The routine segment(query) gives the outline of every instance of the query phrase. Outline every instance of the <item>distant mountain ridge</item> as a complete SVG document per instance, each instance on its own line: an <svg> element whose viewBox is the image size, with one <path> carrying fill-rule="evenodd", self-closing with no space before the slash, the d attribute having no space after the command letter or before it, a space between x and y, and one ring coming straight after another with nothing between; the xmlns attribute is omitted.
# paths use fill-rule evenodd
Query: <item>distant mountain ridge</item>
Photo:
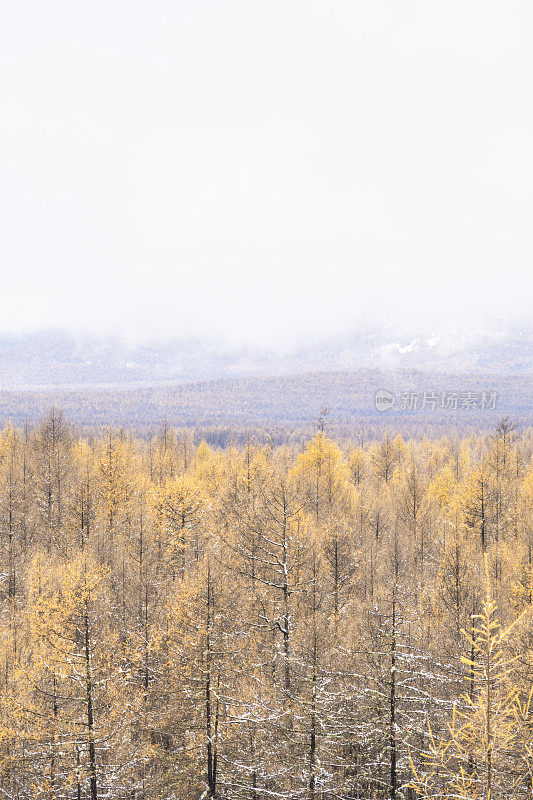
<svg viewBox="0 0 533 800"><path fill-rule="evenodd" d="M409 435L440 435L455 430L468 432L492 429L500 417L509 416L523 428L531 425L532 387L529 377L508 374L490 375L435 373L400 369L393 372L363 369L354 371L314 372L271 377L228 378L152 387L32 391L0 391L0 427L10 421L20 426L36 424L53 406L63 410L68 420L85 430L109 426L126 428L150 436L165 422L179 428L190 428L211 443L222 445L234 440L245 441L248 436L270 437L279 443L312 430L319 415L327 408L327 424L337 436L382 435L384 431L393 430ZM380 392L394 396L394 404L381 411L376 400Z"/></svg>
<svg viewBox="0 0 533 800"><path fill-rule="evenodd" d="M22 335L0 335L0 390L31 389L129 387L159 386L224 378L241 378L251 376L276 376L319 371L369 369L414 369L456 373L525 375L533 373L533 352L531 326L509 324L496 326L491 330L459 330L433 333L425 336L412 336L393 327L369 323L348 333L298 346L285 353L258 347L230 345L219 340L189 338L134 344L115 338L99 338L58 331L51 331Z"/></svg>

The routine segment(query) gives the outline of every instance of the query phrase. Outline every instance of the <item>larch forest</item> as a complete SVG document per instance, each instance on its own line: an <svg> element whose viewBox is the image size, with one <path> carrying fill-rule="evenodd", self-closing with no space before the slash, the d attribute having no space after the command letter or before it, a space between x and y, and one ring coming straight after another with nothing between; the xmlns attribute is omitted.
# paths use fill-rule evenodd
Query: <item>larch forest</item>
<svg viewBox="0 0 533 800"><path fill-rule="evenodd" d="M445 798L526 800L533 792L533 498L532 433L505 417L488 433L407 439L393 433L368 441L335 441L322 422L306 442L272 446L252 440L239 446L211 447L188 431L164 426L151 440L118 428L82 435L56 410L31 429L6 426L0 437L1 624L0 683L0 795L5 798L156 800L215 798L230 800L325 800Z"/></svg>

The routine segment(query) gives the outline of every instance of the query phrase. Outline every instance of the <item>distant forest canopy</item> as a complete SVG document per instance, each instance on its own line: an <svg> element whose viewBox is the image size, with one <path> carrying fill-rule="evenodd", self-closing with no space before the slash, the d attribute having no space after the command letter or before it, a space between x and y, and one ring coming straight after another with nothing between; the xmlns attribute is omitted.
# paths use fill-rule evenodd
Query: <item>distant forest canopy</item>
<svg viewBox="0 0 533 800"><path fill-rule="evenodd" d="M98 337L53 330L30 334L0 334L0 388L15 389L77 388L160 386L196 381L257 376L285 375L322 371L339 371L377 368L386 371L401 369L455 373L526 375L533 371L532 329L530 323L491 319L483 327L439 329L416 335L391 324L372 319L347 332L321 340L313 340L280 350L250 345L233 345L217 339L187 338L134 343L115 337Z"/></svg>
<svg viewBox="0 0 533 800"><path fill-rule="evenodd" d="M533 434L504 417L488 433L410 441L395 433L370 441L336 442L328 432L324 413L305 442L277 447L249 442L240 447L213 448L166 424L146 440L125 429L80 436L59 412L50 412L32 431L7 426L0 435L0 788L1 797L49 800L215 800L416 800L449 797L500 800L530 800L533 781Z"/></svg>
<svg viewBox="0 0 533 800"><path fill-rule="evenodd" d="M313 430L313 422L324 408L329 409L328 428L337 439L381 437L390 429L410 437L437 436L454 431L464 433L490 430L501 416L509 415L523 428L530 424L533 404L533 386L529 375L436 373L413 370L380 371L370 370L307 373L273 377L236 378L147 388L94 389L0 392L0 421L33 427L51 407L61 408L68 420L83 431L97 430L106 426L124 427L149 438L165 422L176 427L194 429L198 438L219 446L246 442L251 436L274 444L306 438ZM383 390L394 395L394 406L382 412L376 408L376 394Z"/></svg>

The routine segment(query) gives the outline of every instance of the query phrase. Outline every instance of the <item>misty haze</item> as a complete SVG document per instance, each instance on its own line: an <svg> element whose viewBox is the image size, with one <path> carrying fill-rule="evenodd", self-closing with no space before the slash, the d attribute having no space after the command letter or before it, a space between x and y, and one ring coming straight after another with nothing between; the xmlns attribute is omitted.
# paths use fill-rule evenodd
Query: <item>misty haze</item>
<svg viewBox="0 0 533 800"><path fill-rule="evenodd" d="M533 783L533 445L532 410L533 107L531 101L533 7L525 2L258 0L6 1L0 16L0 264L0 797L21 800L531 800Z"/></svg>

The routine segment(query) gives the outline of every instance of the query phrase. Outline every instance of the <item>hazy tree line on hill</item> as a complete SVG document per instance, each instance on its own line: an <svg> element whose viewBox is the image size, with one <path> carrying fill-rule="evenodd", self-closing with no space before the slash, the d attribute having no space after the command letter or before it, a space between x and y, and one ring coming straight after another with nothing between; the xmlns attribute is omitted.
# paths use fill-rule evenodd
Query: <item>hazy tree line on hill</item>
<svg viewBox="0 0 533 800"><path fill-rule="evenodd" d="M447 374L409 370L390 372L360 369L355 371L311 373L264 377L226 379L148 388L90 389L43 391L0 391L0 419L10 420L20 427L36 424L53 405L61 407L69 420L87 433L109 424L125 427L143 437L148 436L166 421L176 427L194 428L210 444L221 446L236 442L244 445L251 434L264 439L267 432L273 443L284 443L295 435L308 437L312 432L309 423L321 408L328 407L335 422L335 438L354 438L361 432L382 439L388 430L400 431L411 437L429 432L436 437L455 429L467 434L473 431L483 432L494 426L502 416L508 415L523 425L529 422L529 412L533 402L530 377L511 373L487 375ZM489 396L496 392L497 400L495 407L463 406L461 396L470 393ZM390 390L396 398L395 405L383 414L375 408L376 392L383 389ZM456 408L448 400L454 390L459 399ZM423 397L436 395L438 402L424 404Z"/></svg>
<svg viewBox="0 0 533 800"><path fill-rule="evenodd" d="M143 798L210 798L338 800L345 798L531 798L533 783L533 533L530 520L533 503L532 437L503 419L490 435L405 441L399 436L338 446L323 426L301 447L254 444L215 450L165 425L150 442L113 429L87 439L75 434L59 412L51 412L33 432L6 426L0 438L1 625L0 652L0 793L6 798Z"/></svg>
<svg viewBox="0 0 533 800"><path fill-rule="evenodd" d="M433 331L430 336L414 335L389 324L385 327L378 323L364 324L351 332L319 341L310 339L284 351L248 345L230 344L222 340L202 338L162 339L158 341L128 342L117 337L98 337L53 330L22 334L0 334L0 385L11 389L107 386L163 386L188 381L204 381L228 378L274 375L291 375L327 370L381 369L385 370L412 369L434 371L437 364L440 372L515 375L527 376L532 372L531 325L526 321L511 323L492 319L482 332L471 329Z"/></svg>

